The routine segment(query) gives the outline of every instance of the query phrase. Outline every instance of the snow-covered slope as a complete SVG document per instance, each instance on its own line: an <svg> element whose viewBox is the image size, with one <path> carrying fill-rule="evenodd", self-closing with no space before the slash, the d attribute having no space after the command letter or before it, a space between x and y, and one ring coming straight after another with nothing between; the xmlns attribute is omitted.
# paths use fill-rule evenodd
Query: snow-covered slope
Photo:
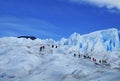
<svg viewBox="0 0 120 81"><path fill-rule="evenodd" d="M75 33L71 35L68 39L63 38L59 41L57 42L51 39L42 40L40 39L33 40L21 38L11 37L0 38L0 81L119 81L120 79L120 31L114 28L111 29L98 31L89 34L83 35L82 35ZM106 63L100 62L100 60L102 61L106 61ZM89 58L84 58L87 57L91 57L91 59ZM95 62L93 58L97 60Z"/></svg>

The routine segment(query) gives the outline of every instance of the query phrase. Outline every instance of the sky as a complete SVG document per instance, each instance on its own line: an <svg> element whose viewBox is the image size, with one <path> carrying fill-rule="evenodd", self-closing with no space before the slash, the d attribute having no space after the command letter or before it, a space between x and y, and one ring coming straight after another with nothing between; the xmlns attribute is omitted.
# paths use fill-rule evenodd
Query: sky
<svg viewBox="0 0 120 81"><path fill-rule="evenodd" d="M0 0L0 37L28 35L30 36L34 36L42 39L51 38L56 40L60 40L63 37L67 38L68 37L73 33L76 32L82 35L85 34L99 30L107 29L111 28L115 28L119 29L120 27L120 0Z"/></svg>

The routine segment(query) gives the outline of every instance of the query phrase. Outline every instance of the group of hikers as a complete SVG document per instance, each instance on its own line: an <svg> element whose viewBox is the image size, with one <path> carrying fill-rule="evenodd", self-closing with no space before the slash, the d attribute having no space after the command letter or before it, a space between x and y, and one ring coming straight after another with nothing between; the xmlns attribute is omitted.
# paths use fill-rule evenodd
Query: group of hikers
<svg viewBox="0 0 120 81"><path fill-rule="evenodd" d="M75 57L86 59L89 59L93 61L94 62L96 63L94 64L106 64L107 62L107 60L97 60L96 58L86 55L78 54L78 56L75 52L74 54L74 58Z"/></svg>
<svg viewBox="0 0 120 81"><path fill-rule="evenodd" d="M45 49L45 45L41 45L43 46L40 46L39 51L41 52ZM52 48L58 48L58 46L56 45L47 45L50 46Z"/></svg>
<svg viewBox="0 0 120 81"><path fill-rule="evenodd" d="M45 46L41 46L39 50L39 51L43 51L45 48Z"/></svg>
<svg viewBox="0 0 120 81"><path fill-rule="evenodd" d="M93 61L94 62L96 63L94 64L106 64L107 62L107 60L103 59L105 60L101 59L103 60L98 60L94 57L92 57L87 54L86 55L74 53L74 57L82 58L85 59L89 59ZM42 52L46 49L44 48L48 48L45 46L49 46L51 48L58 48L58 45L52 45L54 44L50 45L41 45L39 49L40 52Z"/></svg>

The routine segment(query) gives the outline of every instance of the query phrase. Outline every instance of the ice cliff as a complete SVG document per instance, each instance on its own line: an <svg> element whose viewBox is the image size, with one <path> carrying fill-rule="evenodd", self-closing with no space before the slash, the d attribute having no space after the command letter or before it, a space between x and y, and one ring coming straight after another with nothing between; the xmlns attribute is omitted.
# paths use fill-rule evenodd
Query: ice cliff
<svg viewBox="0 0 120 81"><path fill-rule="evenodd" d="M83 53L86 53L92 50L96 51L100 51L109 52L117 50L120 48L120 32L119 30L115 28L111 28L111 29L96 31L89 34L81 35L77 33L76 32L71 35L68 39L63 38L60 40L60 44L63 45L68 45L70 47L76 48L80 50L82 54Z"/></svg>

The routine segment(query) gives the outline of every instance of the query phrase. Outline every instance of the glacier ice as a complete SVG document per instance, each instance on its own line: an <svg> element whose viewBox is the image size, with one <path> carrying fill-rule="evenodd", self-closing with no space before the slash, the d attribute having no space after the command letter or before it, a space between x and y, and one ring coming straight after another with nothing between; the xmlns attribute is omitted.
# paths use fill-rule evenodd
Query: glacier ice
<svg viewBox="0 0 120 81"><path fill-rule="evenodd" d="M57 41L57 42L52 39L47 39L43 40L39 39L33 40L22 38L21 39L14 37L8 37L0 38L0 81L119 81L120 79L120 31L117 29L113 28L111 29L103 30L90 33L90 34L81 35L75 32L68 38L63 38L59 41ZM97 62L93 62L92 59L87 59L81 58L78 56L79 54L84 55L88 55L92 57L96 58ZM103 59L107 60L108 64L100 64L96 65L95 63L98 63L99 59L100 60ZM45 47L44 51L40 51L40 47L44 45ZM52 47L52 45L58 46L57 47ZM73 54L77 54L76 58Z"/></svg>
<svg viewBox="0 0 120 81"><path fill-rule="evenodd" d="M118 29L112 28L113 29L104 30L93 32L89 34L81 35L77 33L76 32L71 35L68 39L63 38L60 40L60 44L63 45L67 45L71 47L71 46L75 48L80 49L82 53L86 53L93 49L95 50L93 51L100 51L109 52L114 51L120 48L120 31Z"/></svg>

